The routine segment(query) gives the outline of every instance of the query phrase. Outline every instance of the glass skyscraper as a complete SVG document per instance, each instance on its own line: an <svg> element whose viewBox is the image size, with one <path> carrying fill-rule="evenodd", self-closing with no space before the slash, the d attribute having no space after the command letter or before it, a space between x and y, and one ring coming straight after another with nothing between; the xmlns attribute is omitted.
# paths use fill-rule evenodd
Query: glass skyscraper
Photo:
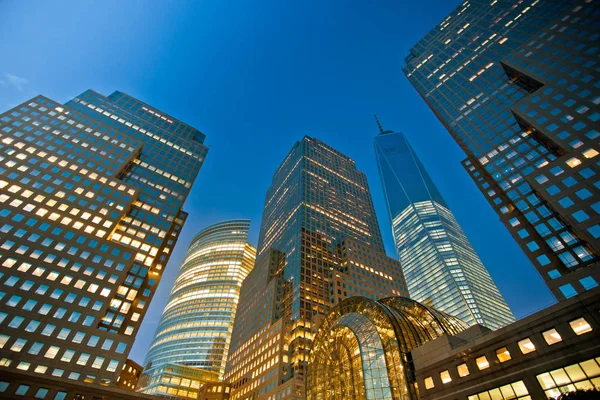
<svg viewBox="0 0 600 400"><path fill-rule="evenodd" d="M600 279L599 257L600 247L600 147L598 53L600 3L588 0L469 0L464 2L414 46L405 60L404 73L419 93L467 155L463 165L537 269L556 298L562 300L597 286Z"/></svg>
<svg viewBox="0 0 600 400"><path fill-rule="evenodd" d="M232 336L231 346L224 379L232 385L231 399L269 398L286 399L304 399L304 380L312 341L316 328L332 306L346 298L358 295L374 299L396 295L408 296L399 262L385 255L382 239L365 175L357 169L353 160L317 139L306 137L296 143L275 173L266 197L260 233L256 265L243 284Z"/></svg>
<svg viewBox="0 0 600 400"><path fill-rule="evenodd" d="M114 387L186 217L182 207L207 153L203 133L150 106L121 92L106 97L92 91L87 91L63 106L41 95L0 115L0 363L4 371L61 378L65 389L68 382L84 382ZM22 389L29 395L35 395L35 387ZM70 399L77 394L69 391Z"/></svg>
<svg viewBox="0 0 600 400"><path fill-rule="evenodd" d="M152 344L144 362L144 369L137 390L145 393L182 398L197 398L201 387L204 383L222 380L230 342L232 329L242 283L255 264L256 249L247 242L250 220L228 220L209 226L196 235L192 241L173 287Z"/></svg>
<svg viewBox="0 0 600 400"><path fill-rule="evenodd" d="M436 187L403 133L382 130L380 125L380 133L374 140L376 158L387 205L398 257L402 267L411 298L457 317L470 324L478 323L490 328L495 329L513 322L514 318L499 291Z"/></svg>

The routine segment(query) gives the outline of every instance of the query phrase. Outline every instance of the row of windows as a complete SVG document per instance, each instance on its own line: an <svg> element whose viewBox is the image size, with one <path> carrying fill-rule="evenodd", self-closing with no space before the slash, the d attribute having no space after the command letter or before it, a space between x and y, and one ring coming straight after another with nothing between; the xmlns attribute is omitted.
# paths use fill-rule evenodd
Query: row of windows
<svg viewBox="0 0 600 400"><path fill-rule="evenodd" d="M572 321L569 323L573 331L576 335L581 335L592 331L590 324L582 317ZM564 340L555 328L542 332L542 335L547 345L551 346ZM524 338L518 342L518 346L522 354L527 354L535 351L536 347L530 338ZM501 363L509 361L513 358L506 346L495 350L497 360ZM475 363L479 371L490 368L490 364L486 356L484 355L475 358ZM467 364L463 363L456 367L456 371L459 377L466 377L471 373ZM445 370L439 373L440 381L444 384L450 383L452 380L451 375L449 370ZM423 382L425 389L429 390L435 387L433 377L425 377Z"/></svg>

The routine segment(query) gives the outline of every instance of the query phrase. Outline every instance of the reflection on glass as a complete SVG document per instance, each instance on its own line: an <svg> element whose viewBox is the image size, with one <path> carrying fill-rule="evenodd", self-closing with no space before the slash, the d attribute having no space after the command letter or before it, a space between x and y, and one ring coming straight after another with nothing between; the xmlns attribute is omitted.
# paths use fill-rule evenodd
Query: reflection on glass
<svg viewBox="0 0 600 400"><path fill-rule="evenodd" d="M486 357L485 356L481 356L476 359L476 363L479 369L479 370L483 370L489 368L489 362L488 362Z"/></svg>
<svg viewBox="0 0 600 400"><path fill-rule="evenodd" d="M527 338L518 342L518 345L522 353L525 354L535 351L535 346L529 338Z"/></svg>
<svg viewBox="0 0 600 400"><path fill-rule="evenodd" d="M542 333L543 336L548 345L552 345L554 344L562 341L562 339L560 335L556 330L557 329L552 329Z"/></svg>
<svg viewBox="0 0 600 400"><path fill-rule="evenodd" d="M579 318L575 320L570 322L570 325L574 332L578 335L579 335L592 331L592 329L588 322L583 318Z"/></svg>

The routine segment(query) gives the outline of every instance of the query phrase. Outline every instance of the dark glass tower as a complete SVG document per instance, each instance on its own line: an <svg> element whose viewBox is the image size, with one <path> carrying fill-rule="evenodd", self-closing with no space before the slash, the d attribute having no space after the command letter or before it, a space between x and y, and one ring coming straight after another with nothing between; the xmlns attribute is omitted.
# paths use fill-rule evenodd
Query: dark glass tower
<svg viewBox="0 0 600 400"><path fill-rule="evenodd" d="M495 329L513 322L514 318L488 272L475 252L460 226L402 132L383 131L380 125L380 133L374 140L375 152L382 185L384 191L397 252L406 280L411 298L417 301L427 303L439 310L455 316L470 324L478 323Z"/></svg>
<svg viewBox="0 0 600 400"><path fill-rule="evenodd" d="M261 398L304 399L304 381L310 348L315 331L323 317L333 305L348 297L360 295L374 299L396 295L407 296L407 290L399 263L386 256L366 177L356 166L353 160L315 138L307 137L296 143L274 175L266 197L260 233L256 266L243 283L234 326L230 351L224 378L233 386L231 399Z"/></svg>
<svg viewBox="0 0 600 400"><path fill-rule="evenodd" d="M561 300L597 286L600 279L599 255L600 249L600 147L598 53L600 3L596 1L582 0L549 1L470 0L464 2L411 49L402 71L467 155L464 166L541 275L556 298Z"/></svg>
<svg viewBox="0 0 600 400"><path fill-rule="evenodd" d="M50 376L68 382L85 382L114 386L187 216L182 207L207 153L203 133L120 91L106 97L90 90L63 105L39 96L0 115L0 261L0 358L4 371ZM36 393L32 387L26 394L32 396Z"/></svg>

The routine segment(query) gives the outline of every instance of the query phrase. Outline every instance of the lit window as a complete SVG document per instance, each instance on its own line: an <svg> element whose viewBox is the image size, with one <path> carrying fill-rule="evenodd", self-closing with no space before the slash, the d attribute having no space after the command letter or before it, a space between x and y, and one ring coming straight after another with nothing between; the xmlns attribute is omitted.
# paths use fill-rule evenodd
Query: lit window
<svg viewBox="0 0 600 400"><path fill-rule="evenodd" d="M428 377L424 379L424 383L425 387L427 390L432 388L434 387L434 383L432 377Z"/></svg>
<svg viewBox="0 0 600 400"><path fill-rule="evenodd" d="M53 359L55 358L60 348L56 346L51 346L47 351L44 357L48 358Z"/></svg>
<svg viewBox="0 0 600 400"><path fill-rule="evenodd" d="M507 348L505 347L501 348L496 350L496 354L498 359L501 363L511 360L511 357L509 352Z"/></svg>
<svg viewBox="0 0 600 400"><path fill-rule="evenodd" d="M479 370L483 370L489 368L489 362L488 362L486 357L485 356L481 356L476 359L476 363L479 369Z"/></svg>
<svg viewBox="0 0 600 400"><path fill-rule="evenodd" d="M519 347L522 353L525 354L535 351L535 346L529 338L527 338L518 342Z"/></svg>
<svg viewBox="0 0 600 400"><path fill-rule="evenodd" d="M440 372L440 378L442 382L443 383L445 384L451 382L452 380L451 378L448 370L447 370Z"/></svg>
<svg viewBox="0 0 600 400"><path fill-rule="evenodd" d="M570 322L570 325L574 332L578 335L579 335L592 331L592 329L588 322L583 318L579 318L575 320Z"/></svg>
<svg viewBox="0 0 600 400"><path fill-rule="evenodd" d="M598 155L600 153L594 149L589 149L584 152L583 153L584 157L590 159L588 158L592 158Z"/></svg>
<svg viewBox="0 0 600 400"><path fill-rule="evenodd" d="M464 363L462 364L457 366L457 371L460 377L464 377L469 375L470 373L468 367L466 363Z"/></svg>
<svg viewBox="0 0 600 400"><path fill-rule="evenodd" d="M567 165L568 165L572 168L573 168L581 164L581 161L578 159L574 157L566 161Z"/></svg>
<svg viewBox="0 0 600 400"><path fill-rule="evenodd" d="M560 335L556 330L557 329L552 329L542 333L543 336L548 345L552 345L554 344L562 341L562 339Z"/></svg>

